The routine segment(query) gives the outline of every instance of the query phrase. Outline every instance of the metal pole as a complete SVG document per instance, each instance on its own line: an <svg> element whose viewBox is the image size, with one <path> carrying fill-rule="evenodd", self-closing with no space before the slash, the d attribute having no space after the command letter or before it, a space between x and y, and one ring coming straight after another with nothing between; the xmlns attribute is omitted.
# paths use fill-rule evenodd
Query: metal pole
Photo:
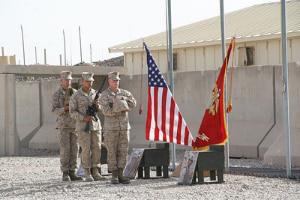
<svg viewBox="0 0 300 200"><path fill-rule="evenodd" d="M82 64L82 52L81 39L81 30L79 25L79 37L80 51L80 58Z"/></svg>
<svg viewBox="0 0 300 200"><path fill-rule="evenodd" d="M21 24L21 29L22 41L23 55L23 61L24 65L26 65L25 54L25 50L24 41L23 28Z"/></svg>
<svg viewBox="0 0 300 200"><path fill-rule="evenodd" d="M222 59L224 62L226 49L225 44L225 28L224 7L224 0L220 0L220 19L221 35L221 39ZM229 156L230 158L229 151L229 135L228 135L226 144L225 145L225 170L228 171L229 169ZM225 78L225 106L227 103L227 75ZM226 124L228 130L228 113L226 113Z"/></svg>
<svg viewBox="0 0 300 200"><path fill-rule="evenodd" d="M44 49L44 63L46 66L47 62L46 49Z"/></svg>
<svg viewBox="0 0 300 200"><path fill-rule="evenodd" d="M284 122L285 138L284 136L286 143L286 173L288 178L292 177L291 176L291 158L290 139L290 130L289 109L289 96L288 75L288 71L287 50L287 44L286 23L286 9L285 4L286 6L285 0L281 0L281 32L282 52L282 66L283 86L283 106Z"/></svg>
<svg viewBox="0 0 300 200"><path fill-rule="evenodd" d="M63 55L59 54L60 66L62 66L62 56Z"/></svg>
<svg viewBox="0 0 300 200"><path fill-rule="evenodd" d="M90 43L90 63L92 63L92 45Z"/></svg>
<svg viewBox="0 0 300 200"><path fill-rule="evenodd" d="M6 55L4 53L4 47L1 47L2 52L2 56Z"/></svg>
<svg viewBox="0 0 300 200"><path fill-rule="evenodd" d="M66 66L67 65L66 62L66 41L65 36L65 32L63 29L63 33L64 47L64 65Z"/></svg>
<svg viewBox="0 0 300 200"><path fill-rule="evenodd" d="M35 45L35 64L37 64L37 50Z"/></svg>
<svg viewBox="0 0 300 200"><path fill-rule="evenodd" d="M168 44L168 68L170 80L170 89L173 95L174 95L174 89L173 70L173 56L172 37L172 30L171 7L171 0L167 0L167 13L168 21L167 19L168 30L167 28L168 34L168 40L167 38ZM172 143L172 164L171 169L174 170L175 170L176 156L176 147L174 143Z"/></svg>

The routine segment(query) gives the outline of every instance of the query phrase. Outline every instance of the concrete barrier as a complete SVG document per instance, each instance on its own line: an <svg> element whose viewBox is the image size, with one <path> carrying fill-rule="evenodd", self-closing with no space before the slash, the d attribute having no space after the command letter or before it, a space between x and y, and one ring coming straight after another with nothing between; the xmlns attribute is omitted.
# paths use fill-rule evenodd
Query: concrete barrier
<svg viewBox="0 0 300 200"><path fill-rule="evenodd" d="M232 95L233 111L229 116L229 130L230 156L237 157L255 158L259 156L267 163L283 165L284 159L285 146L283 142L285 138L282 127L282 74L280 66L252 66L235 68L233 80L233 91ZM211 70L203 72L175 72L174 76L175 86L174 96L181 111L194 136L196 135L205 110L210 103L211 92L217 77L218 71ZM133 76L121 75L121 87L132 92L139 104L129 115L132 128L130 136L130 148L137 147L145 147L149 146L150 142L145 140L145 123L147 108L147 75L133 75ZM29 143L29 148L39 148L58 149L56 123L56 117L51 111L51 103L52 95L58 87L58 80L42 80L39 88L41 97L40 108L42 126ZM300 166L299 151L300 109L299 105L300 99L300 88L299 84L300 72L300 65L292 62L289 66L290 100L290 116L291 124L293 165ZM17 125L21 139L25 136L19 131L24 129L26 133L37 124L37 102L21 102L20 96L26 91L19 91L17 97L17 121L21 123ZM33 91L28 91L33 96L37 95L37 84L17 83L17 91L21 90L25 90L30 87ZM7 145L4 140L0 140L0 149L2 153L6 151ZM7 98L0 98L0 104L1 108L7 108ZM96 76L96 84L94 88L98 88L103 79L103 76ZM3 85L7 79L7 75L1 75L1 87L8 87ZM144 111L141 116L138 114L139 105L141 103ZM9 117L0 112L0 119L7 119ZM33 119L26 119L26 121L19 121L23 118L30 115ZM177 145L177 149L189 149L189 148ZM1 130L5 125L3 120L0 123ZM0 137L6 137L7 134L2 131ZM30 105L29 108L21 108L25 104ZM29 96L26 101L31 101ZM31 108L35 112L30 113ZM26 113L21 115L21 111ZM164 78L168 79L167 74ZM142 89L140 84L142 80ZM29 125L27 129L23 128Z"/></svg>
<svg viewBox="0 0 300 200"><path fill-rule="evenodd" d="M31 148L44 149L50 149L54 150L59 149L57 134L56 123L56 117L52 111L52 96L54 92L58 89L59 85L59 81L54 79L42 79L41 82L41 115L42 126L29 143L29 147Z"/></svg>
<svg viewBox="0 0 300 200"><path fill-rule="evenodd" d="M16 113L17 119L16 117L17 131L18 135L21 141L25 139L33 130L40 126L40 113L39 90L39 81L29 81L25 82L21 81L23 82L16 82Z"/></svg>

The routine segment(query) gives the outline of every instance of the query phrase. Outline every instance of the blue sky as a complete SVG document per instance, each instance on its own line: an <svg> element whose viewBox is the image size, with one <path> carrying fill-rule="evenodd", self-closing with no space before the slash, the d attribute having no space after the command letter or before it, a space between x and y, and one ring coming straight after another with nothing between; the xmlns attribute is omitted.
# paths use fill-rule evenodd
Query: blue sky
<svg viewBox="0 0 300 200"><path fill-rule="evenodd" d="M93 54L93 61L106 59L119 55L107 53L109 47L160 32L165 31L166 14L165 11L166 0L58 0L0 0L0 22L1 26L0 37L0 46L4 46L6 55L16 55L16 62L23 64L21 34L20 25L23 24L25 42L26 58L26 64L35 64L34 47L37 46L38 62L43 64L43 49L47 48L47 59L49 64L59 64L59 54L63 54L63 37L62 30L64 29L66 34L67 52L67 63L77 64L80 60L78 28L81 25L82 39L83 61L90 62L90 44L92 44ZM173 28L184 25L219 15L219 0L212 0L208 1L200 0L172 0L172 20ZM226 13L253 5L258 4L277 1L275 0L224 0Z"/></svg>

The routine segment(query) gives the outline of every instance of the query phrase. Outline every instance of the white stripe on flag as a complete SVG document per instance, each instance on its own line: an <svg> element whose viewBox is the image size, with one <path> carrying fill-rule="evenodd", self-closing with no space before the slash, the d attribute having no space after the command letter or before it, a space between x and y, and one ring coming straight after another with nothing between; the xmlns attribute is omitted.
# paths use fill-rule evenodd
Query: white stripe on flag
<svg viewBox="0 0 300 200"><path fill-rule="evenodd" d="M154 109L154 87L150 87L151 103L151 107L152 111L150 112L152 112L151 117L151 124L149 134L149 140L154 141L155 131L155 123L154 112L155 114Z"/></svg>
<svg viewBox="0 0 300 200"><path fill-rule="evenodd" d="M184 145L185 133L185 129L186 125L184 119L182 118L181 133L181 144Z"/></svg>
<svg viewBox="0 0 300 200"><path fill-rule="evenodd" d="M157 96L158 100L157 103L158 101L157 110L157 126L159 129L159 141L163 141L163 132L161 131L162 129L162 95L163 89L162 87L158 87L158 92Z"/></svg>
<svg viewBox="0 0 300 200"><path fill-rule="evenodd" d="M177 141L177 135L178 121L178 109L176 104L175 103L174 118L174 122L173 137L173 143L175 143L176 145Z"/></svg>
<svg viewBox="0 0 300 200"><path fill-rule="evenodd" d="M168 88L166 100L166 136L167 142L170 142L169 129L170 131L170 111L171 99L172 97L170 92Z"/></svg>

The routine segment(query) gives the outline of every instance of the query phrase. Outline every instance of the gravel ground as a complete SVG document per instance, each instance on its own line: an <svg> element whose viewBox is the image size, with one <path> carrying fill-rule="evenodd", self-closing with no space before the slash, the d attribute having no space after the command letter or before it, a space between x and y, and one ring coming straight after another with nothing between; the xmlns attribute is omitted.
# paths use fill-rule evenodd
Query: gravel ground
<svg viewBox="0 0 300 200"><path fill-rule="evenodd" d="M128 185L113 185L108 182L110 180L97 182L73 182L67 183L61 181L61 174L59 168L59 156L55 153L43 152L39 152L34 156L26 156L27 152L21 157L0 157L0 199L82 199L176 199L256 199L277 199L300 200L300 182L294 180L275 178L263 178L251 176L232 175L226 174L224 178L225 182L221 184L208 184L188 186L181 186L177 185L177 178L141 180L134 180ZM246 165L247 166L263 166L260 162L253 160L231 160L231 165L236 166ZM107 166L103 165L104 172Z"/></svg>

